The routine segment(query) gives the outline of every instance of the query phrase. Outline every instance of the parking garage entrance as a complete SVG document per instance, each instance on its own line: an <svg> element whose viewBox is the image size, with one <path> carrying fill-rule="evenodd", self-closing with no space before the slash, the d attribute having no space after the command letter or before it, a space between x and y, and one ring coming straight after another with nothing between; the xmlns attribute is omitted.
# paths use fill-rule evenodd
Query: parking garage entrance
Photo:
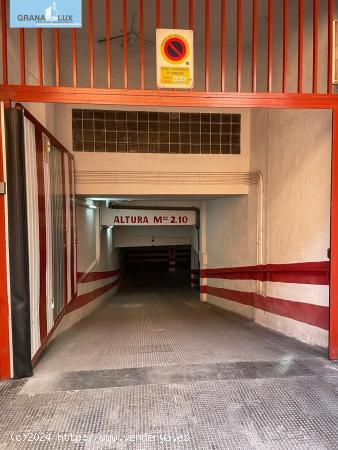
<svg viewBox="0 0 338 450"><path fill-rule="evenodd" d="M168 209L161 209L161 207L149 207L143 210L141 206L131 207L126 206L121 208L112 202L108 202L109 207L101 210L102 227L113 227L115 248L120 250L121 270L121 287L196 287L199 270L199 209L195 207L187 209L176 209L172 207Z"/></svg>
<svg viewBox="0 0 338 450"><path fill-rule="evenodd" d="M17 145L15 124L20 123L26 138L18 147L18 154L26 156L27 219L27 245L24 254L28 265L18 265L25 280L25 330L24 345L18 345L15 350L25 350L27 368L43 366L44 356L39 360L48 343L53 339L45 355L50 354L61 333L79 330L81 319L89 321L101 316L101 310L113 321L128 308L131 327L135 316L140 317L143 306L150 300L149 311L158 309L160 323L172 314L159 306L170 300L176 308L167 326L169 330L182 305L192 308L216 307L308 344L328 348L329 306L330 187L332 118L330 111L263 110L215 112L161 112L86 110L71 110L74 132L92 117L92 127L132 126L164 127L175 125L190 130L190 145L197 129L210 130L209 148L214 135L221 136L217 154L154 154L107 152L69 152L25 110L11 110L12 122L8 120L8 142ZM240 138L241 151L232 153L220 153L223 133L229 140L228 131ZM19 216L14 209L9 211L12 225ZM12 314L13 331L21 322ZM116 164L122 169L128 159L128 170L115 171ZM13 258L13 281L18 273ZM117 328L109 338L118 341ZM299 130L305 127L307 132L300 139ZM10 235L12 245L22 242ZM287 132L281 132L280 124L287 124ZM159 337L159 342L167 342L167 338ZM10 233L20 228L10 226ZM120 364L111 357L110 364ZM222 337L222 347L228 345ZM30 267L29 278L25 266ZM158 323L154 329L162 329ZM13 286L24 286L14 282Z"/></svg>

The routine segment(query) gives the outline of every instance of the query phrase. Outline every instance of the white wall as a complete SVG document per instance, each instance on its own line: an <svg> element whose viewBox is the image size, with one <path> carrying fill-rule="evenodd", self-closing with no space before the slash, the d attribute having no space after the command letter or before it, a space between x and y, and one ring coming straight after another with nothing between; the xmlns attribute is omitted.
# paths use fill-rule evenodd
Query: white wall
<svg viewBox="0 0 338 450"><path fill-rule="evenodd" d="M249 266L257 264L256 247L256 212L250 208L251 196L234 196L223 199L208 201L206 204L206 240L207 268L215 268ZM226 289L239 290L243 290L249 292L254 292L256 288L256 282L251 280L245 281L241 280L213 279L207 279L208 286ZM254 311L252 307L225 300L220 300L213 296L207 295L207 301L214 304L243 315L251 319L254 319Z"/></svg>
<svg viewBox="0 0 338 450"><path fill-rule="evenodd" d="M327 249L330 245L329 237L330 221L331 157L331 111L301 110L257 110L252 112L252 128L251 171L262 171L264 186L265 218L265 260L270 263L284 263L326 260ZM262 130L268 130L265 134Z"/></svg>
<svg viewBox="0 0 338 450"><path fill-rule="evenodd" d="M181 154L177 155L145 153L109 153L75 152L76 182L76 194L81 195L105 195L170 194L174 195L193 194L199 195L208 194L227 194L248 193L249 181L240 176L240 174L247 174L249 170L250 130L250 110L226 109L220 109L221 112L234 113L240 113L242 117L241 130L241 155L235 155L205 155ZM78 105L55 105L55 130L57 138L68 148L72 148L72 109ZM105 106L83 105L83 108L112 109L121 109L117 106ZM213 112L209 109L181 108L179 110L190 112ZM152 107L145 110L168 111L168 108ZM196 174L194 179L187 180L187 174ZM164 178L165 174L176 175L170 179ZM139 110L143 108L131 107L122 109ZM224 174L224 178L220 182L219 173ZM238 177L233 177L233 173L239 173ZM119 176L122 172L124 181ZM199 174L203 176L202 180Z"/></svg>
<svg viewBox="0 0 338 450"><path fill-rule="evenodd" d="M267 172L263 172L266 194L265 257L267 263L285 263L327 261L327 250L330 246L331 141L331 111L271 111L268 116L269 135L267 161L268 161ZM291 285L287 283L265 283L265 295L329 307L329 286L303 285ZM318 328L288 319L282 319L272 314L255 309L255 320L260 323L297 337L309 343L327 346L327 332ZM255 138L253 136L252 161L255 161L256 153L260 151L260 144L255 148ZM253 130L257 129L253 115Z"/></svg>
<svg viewBox="0 0 338 450"><path fill-rule="evenodd" d="M77 206L76 210L77 230L77 238L78 242L77 247L77 256L78 272L87 272L92 270L97 264L97 238L99 231L96 218L97 211L88 207L82 206Z"/></svg>
<svg viewBox="0 0 338 450"><path fill-rule="evenodd" d="M329 237L330 221L331 147L331 111L274 111L270 113L269 127L268 184L266 188L268 209L267 224L267 257L270 263L280 262L317 261L325 260L330 243Z"/></svg>
<svg viewBox="0 0 338 450"><path fill-rule="evenodd" d="M149 246L174 245L192 245L193 233L195 227L191 226L117 226L114 227L115 243L116 247L126 247Z"/></svg>
<svg viewBox="0 0 338 450"><path fill-rule="evenodd" d="M101 272L110 271L119 269L119 252L116 248L113 228L101 229L99 222L99 208L95 209L90 208L80 203L76 206L77 230L77 256L78 272L82 273ZM80 283L78 286L78 295L89 290Z"/></svg>
<svg viewBox="0 0 338 450"><path fill-rule="evenodd" d="M243 266L256 264L256 259L255 244L255 229L247 227L251 219L249 208L249 196L244 196L230 197L223 199L208 201L206 210L207 224L207 235L209 238L207 242L208 263L209 267L218 267Z"/></svg>
<svg viewBox="0 0 338 450"><path fill-rule="evenodd" d="M258 110L252 112L250 169L262 173L263 183L263 235L262 262L257 256L257 224L259 209L257 186L251 186L249 196L216 200L207 202L206 226L207 234L207 256L209 268L249 266L259 264L282 264L327 261L327 250L330 245L331 111ZM208 279L208 285L221 288L247 292L259 292L265 296L329 307L329 286L266 282L261 287L256 281L244 280L230 280ZM327 332L319 328L238 303L207 295L208 301L252 318L259 323L312 344L327 346Z"/></svg>

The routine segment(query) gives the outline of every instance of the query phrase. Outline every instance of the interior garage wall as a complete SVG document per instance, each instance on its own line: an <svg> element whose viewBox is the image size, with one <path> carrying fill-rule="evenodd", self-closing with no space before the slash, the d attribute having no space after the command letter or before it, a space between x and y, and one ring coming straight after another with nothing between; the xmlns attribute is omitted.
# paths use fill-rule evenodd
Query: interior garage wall
<svg viewBox="0 0 338 450"><path fill-rule="evenodd" d="M76 209L77 237L77 296L69 306L67 314L63 319L53 336L53 338L73 325L78 321L89 314L108 298L115 294L119 287L120 275L120 252L115 246L113 228L101 228L99 224L99 208L95 209L88 206L92 202L88 202L88 205L83 203L77 204Z"/></svg>
<svg viewBox="0 0 338 450"><path fill-rule="evenodd" d="M208 301L251 318L261 324L309 343L326 347L328 336L329 296L329 261L326 253L330 245L330 204L331 112L326 111L256 110L251 113L251 148L250 163L251 171L261 172L263 182L262 257L258 259L257 226L260 222L257 186L251 187L249 196L210 201L206 205L206 229L208 268L204 275L204 289Z"/></svg>
<svg viewBox="0 0 338 450"><path fill-rule="evenodd" d="M255 235L256 231L255 214L250 209L250 196L237 196L216 200L208 201L206 205L206 224L207 268L216 268L250 266L256 264L256 242ZM216 279L209 278L207 282L208 286L223 289L224 294L228 289L235 290L255 291L256 282L252 280ZM238 302L234 302L229 299L208 295L206 299L210 302L245 316L251 319L255 318L252 306Z"/></svg>
<svg viewBox="0 0 338 450"><path fill-rule="evenodd" d="M267 222L266 238L267 242L267 258L270 263L277 263L305 261L320 261L326 258L329 245L330 213L331 165L331 140L332 130L331 111L292 111L274 111L269 113L268 120L269 137L267 157L267 167L268 173L263 173L266 182ZM252 149L252 169L257 170L256 156L261 144L256 146L254 141ZM255 137L261 139L254 121L252 130Z"/></svg>
<svg viewBox="0 0 338 450"><path fill-rule="evenodd" d="M318 262L326 262L328 266L327 250L330 246L330 203L331 181L331 148L332 124L330 111L271 111L265 118L268 122L267 173L263 171L263 180L265 180L266 204L265 261L269 264L280 264ZM305 278L302 283L266 282L264 288L264 294L268 297L285 299L296 302L318 306L312 314L326 314L328 319L329 295L329 285L304 283ZM275 315L263 310L255 308L255 320L262 324L294 336L311 343L327 347L328 323L322 324L326 329ZM261 144L255 121L256 114L261 121L258 111L253 118L252 127L254 143L252 149L252 165L254 170L261 164L255 160Z"/></svg>
<svg viewBox="0 0 338 450"><path fill-rule="evenodd" d="M118 226L114 228L116 247L127 247L150 246L175 245L191 245L192 241L194 227L190 226L134 226L128 227Z"/></svg>
<svg viewBox="0 0 338 450"><path fill-rule="evenodd" d="M95 209L79 204L76 209L77 219L77 235L78 239L77 248L78 272L78 297L84 294L88 294L102 287L110 287L111 283L116 282L119 278L118 272L120 268L119 251L115 248L113 228L101 228L99 222L99 208ZM107 291L110 295L118 288L115 286Z"/></svg>
<svg viewBox="0 0 338 450"><path fill-rule="evenodd" d="M102 195L149 195L153 194L162 195L181 195L183 191L188 195L208 195L210 192L221 195L225 193L248 193L248 186L246 180L241 179L240 175L249 172L250 126L250 110L227 108L210 109L206 108L176 108L175 111L196 112L219 112L241 114L241 154L170 154L148 153L144 154L115 152L74 152L76 171L76 194L91 197ZM55 108L55 121L56 135L67 148L72 147L72 108L78 108L78 105L57 104ZM138 107L122 107L123 110L173 111L169 108L152 106L144 108ZM122 110L119 106L82 105L83 109ZM219 182L220 173L229 175L223 183ZM238 179L234 178L233 173L237 173ZM170 175L171 179L165 176L160 175ZM201 173L203 180L198 177ZM123 174L125 179L120 179Z"/></svg>

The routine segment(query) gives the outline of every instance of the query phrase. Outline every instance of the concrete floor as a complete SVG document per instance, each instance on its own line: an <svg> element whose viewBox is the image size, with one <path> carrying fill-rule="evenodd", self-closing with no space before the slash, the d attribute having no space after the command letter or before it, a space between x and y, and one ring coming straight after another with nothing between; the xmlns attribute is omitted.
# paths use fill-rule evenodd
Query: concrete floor
<svg viewBox="0 0 338 450"><path fill-rule="evenodd" d="M226 313L199 302L190 289L171 289L150 291L144 289L137 292L125 290L76 326L53 341L36 367L34 376L30 379L0 383L0 448L23 449L195 449L338 449L338 365L327 361L325 353L258 326L238 316Z"/></svg>

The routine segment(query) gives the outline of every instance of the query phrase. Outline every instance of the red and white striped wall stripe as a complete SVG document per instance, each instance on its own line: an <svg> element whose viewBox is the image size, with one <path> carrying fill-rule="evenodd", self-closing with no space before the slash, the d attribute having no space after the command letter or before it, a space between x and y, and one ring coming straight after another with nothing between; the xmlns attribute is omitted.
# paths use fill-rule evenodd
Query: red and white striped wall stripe
<svg viewBox="0 0 338 450"><path fill-rule="evenodd" d="M329 286L330 274L330 261L316 262L284 264L271 264L263 266L253 266L226 268L221 268L205 269L200 271L200 277L202 282L201 293L205 293L215 297L223 299L259 309L277 315L291 319L320 328L324 330L329 330L329 307L325 305L315 304L312 299L301 301L294 299L289 299L277 298L270 295L264 295L249 291L213 286L211 280L239 280L244 281L255 280L264 282L269 286L288 284ZM301 291L306 292L305 285Z"/></svg>

